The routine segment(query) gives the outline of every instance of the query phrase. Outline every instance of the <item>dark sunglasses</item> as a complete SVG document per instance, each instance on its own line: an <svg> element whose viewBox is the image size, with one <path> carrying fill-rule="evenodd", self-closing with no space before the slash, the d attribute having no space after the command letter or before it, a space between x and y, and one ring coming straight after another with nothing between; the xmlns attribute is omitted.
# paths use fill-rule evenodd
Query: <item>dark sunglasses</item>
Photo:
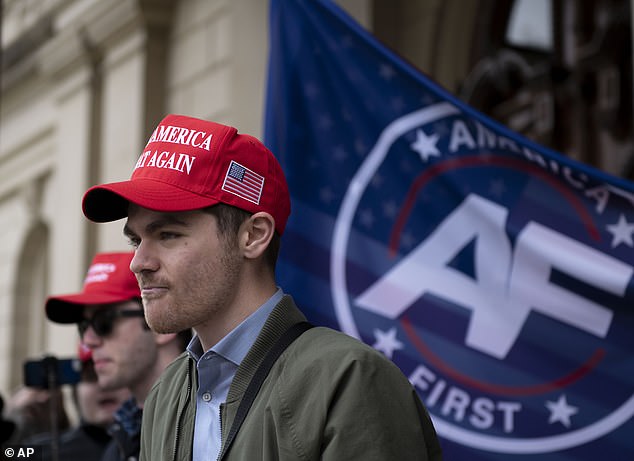
<svg viewBox="0 0 634 461"><path fill-rule="evenodd" d="M95 334L101 337L105 337L112 333L115 321L120 318L143 317L145 312L141 309L136 309L134 310L123 310L119 311L113 310L104 310L98 311L89 319L83 319L77 323L80 337L82 339L88 327L92 327Z"/></svg>

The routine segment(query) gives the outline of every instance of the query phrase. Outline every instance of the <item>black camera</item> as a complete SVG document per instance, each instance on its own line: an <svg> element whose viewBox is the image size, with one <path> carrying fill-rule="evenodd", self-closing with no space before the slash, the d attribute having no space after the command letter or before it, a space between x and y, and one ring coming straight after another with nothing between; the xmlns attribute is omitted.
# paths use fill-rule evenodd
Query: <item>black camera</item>
<svg viewBox="0 0 634 461"><path fill-rule="evenodd" d="M81 380L82 362L77 358L71 358L59 359L53 356L46 356L39 360L27 360L24 364L24 386L46 389L53 387L58 387L65 384L76 384Z"/></svg>

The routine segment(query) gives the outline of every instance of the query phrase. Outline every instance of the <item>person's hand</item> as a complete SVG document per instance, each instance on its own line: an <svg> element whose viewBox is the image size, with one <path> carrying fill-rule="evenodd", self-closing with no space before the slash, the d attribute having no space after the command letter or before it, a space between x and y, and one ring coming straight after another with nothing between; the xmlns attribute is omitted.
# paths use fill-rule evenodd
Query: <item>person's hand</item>
<svg viewBox="0 0 634 461"><path fill-rule="evenodd" d="M5 413L7 418L15 422L20 432L24 435L31 435L43 432L47 432L51 430L51 412L54 411L57 417L58 428L63 430L68 424L68 419L64 408L62 392L58 389L51 390L27 387L22 387L15 392L5 403L6 409Z"/></svg>
<svg viewBox="0 0 634 461"><path fill-rule="evenodd" d="M48 416L51 402L52 394L49 390L26 387L22 387L14 394L10 398L6 403L6 411L9 418L19 422L24 422L28 424L44 420L48 420Z"/></svg>

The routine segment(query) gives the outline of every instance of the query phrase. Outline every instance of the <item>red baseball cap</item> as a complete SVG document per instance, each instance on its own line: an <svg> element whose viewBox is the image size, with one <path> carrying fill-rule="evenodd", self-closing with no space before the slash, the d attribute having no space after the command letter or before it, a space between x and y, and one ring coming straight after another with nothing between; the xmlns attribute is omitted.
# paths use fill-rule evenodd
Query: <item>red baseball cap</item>
<svg viewBox="0 0 634 461"><path fill-rule="evenodd" d="M135 276L130 269L130 264L135 252L126 252L122 253L100 253L95 256L87 272L81 292L77 293L54 296L48 298L45 305L46 315L51 321L59 323L77 323L83 319L83 308L95 305L111 304L122 302L141 297L140 290Z"/></svg>
<svg viewBox="0 0 634 461"><path fill-rule="evenodd" d="M92 360L92 351L87 345L82 342L81 341L78 345L78 352L77 350L79 360L83 363L87 362L91 360Z"/></svg>
<svg viewBox="0 0 634 461"><path fill-rule="evenodd" d="M290 212L290 198L287 184L281 167L274 155L257 138L244 134L239 134L236 128L187 116L171 114L165 117L154 131L135 165L130 180L94 186L87 191L83 198L82 209L87 218L96 222L107 222L127 217L129 202L148 209L161 212L171 212L195 210L221 203L231 205L252 213L263 211L273 215L277 232L282 235Z"/></svg>

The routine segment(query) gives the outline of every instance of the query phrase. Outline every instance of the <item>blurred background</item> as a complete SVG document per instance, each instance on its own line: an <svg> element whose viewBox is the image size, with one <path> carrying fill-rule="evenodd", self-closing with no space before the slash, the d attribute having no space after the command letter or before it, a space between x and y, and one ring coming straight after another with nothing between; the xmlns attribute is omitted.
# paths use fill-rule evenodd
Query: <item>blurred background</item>
<svg viewBox="0 0 634 461"><path fill-rule="evenodd" d="M85 272L95 252L129 249L121 232L123 221L98 226L85 220L79 205L84 191L93 184L127 179L152 129L166 113L181 113L233 125L243 132L262 137L268 50L268 0L2 0L2 36L0 112L0 393L8 395L22 383L22 362L45 353L71 357L76 349L77 337L74 327L55 325L46 320L43 308L47 295L80 291ZM634 179L632 103L632 0L337 0L338 4L387 46L469 104L527 137L583 162L620 177Z"/></svg>

